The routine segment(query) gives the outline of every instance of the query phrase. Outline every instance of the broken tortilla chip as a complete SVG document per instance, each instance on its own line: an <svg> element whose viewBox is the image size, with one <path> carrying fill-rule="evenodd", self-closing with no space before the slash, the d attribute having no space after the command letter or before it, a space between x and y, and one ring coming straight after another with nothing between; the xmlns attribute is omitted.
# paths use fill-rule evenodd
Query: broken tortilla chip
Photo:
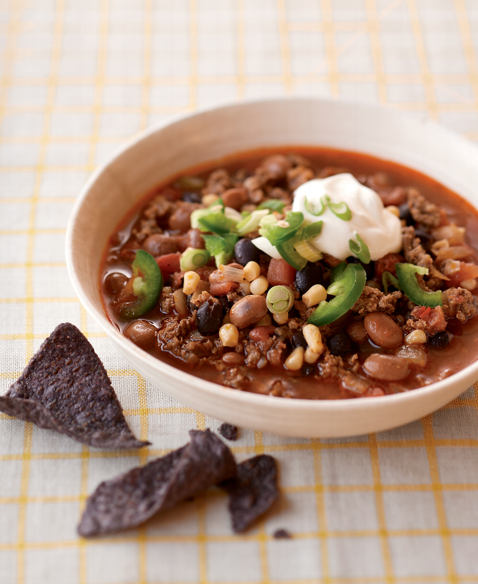
<svg viewBox="0 0 478 584"><path fill-rule="evenodd" d="M100 448L117 449L139 448L151 443L137 440L131 432L126 422L120 405L104 366L86 337L73 325L68 322L59 325L43 343L18 380L11 386L6 395L0 397L0 411L43 428L55 430L89 446Z"/></svg>
<svg viewBox="0 0 478 584"><path fill-rule="evenodd" d="M204 431L190 430L191 442L179 449L142 467L135 468L126 473L111 480L101 483L87 501L86 507L78 527L78 533L82 536L86 537L115 532L134 527L144 522L159 512L169 509L178 503L191 497L209 487L235 476L237 467L231 451L220 439L208 430Z"/></svg>
<svg viewBox="0 0 478 584"><path fill-rule="evenodd" d="M277 484L277 464L274 458L268 455L258 455L239 464L237 468L237 476L219 485L229 493L229 508L234 532L239 533L244 531L261 515L269 509L279 496Z"/></svg>

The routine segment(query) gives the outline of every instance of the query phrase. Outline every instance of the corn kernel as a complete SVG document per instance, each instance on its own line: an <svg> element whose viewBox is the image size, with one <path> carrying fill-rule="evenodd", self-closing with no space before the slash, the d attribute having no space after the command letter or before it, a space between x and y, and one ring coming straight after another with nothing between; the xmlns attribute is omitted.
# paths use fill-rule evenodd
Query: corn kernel
<svg viewBox="0 0 478 584"><path fill-rule="evenodd" d="M327 298L327 293L325 287L319 284L316 284L309 289L302 297L302 301L303 301L307 308L318 305L321 302Z"/></svg>
<svg viewBox="0 0 478 584"><path fill-rule="evenodd" d="M468 279L461 282L460 281L460 286L465 289L470 291L474 290L477 286L477 283L476 279Z"/></svg>
<svg viewBox="0 0 478 584"><path fill-rule="evenodd" d="M266 314L256 325L257 326L271 326L272 324L272 320L270 314Z"/></svg>
<svg viewBox="0 0 478 584"><path fill-rule="evenodd" d="M302 332L309 348L315 353L319 354L319 355L323 352L324 348L320 330L318 327L312 324L307 324L302 330Z"/></svg>
<svg viewBox="0 0 478 584"><path fill-rule="evenodd" d="M219 336L223 346L228 347L234 347L238 344L239 340L239 333L237 327L231 323L227 323L222 326L219 331Z"/></svg>
<svg viewBox="0 0 478 584"><path fill-rule="evenodd" d="M246 281L241 283L240 282L240 287L245 295L249 295L251 293L250 290L250 283Z"/></svg>
<svg viewBox="0 0 478 584"><path fill-rule="evenodd" d="M427 342L427 337L426 333L422 330L414 330L405 337L405 343L408 344L423 344Z"/></svg>
<svg viewBox="0 0 478 584"><path fill-rule="evenodd" d="M314 364L318 359L320 355L320 354L313 351L312 351L309 346L305 352L304 357L305 362L309 364Z"/></svg>
<svg viewBox="0 0 478 584"><path fill-rule="evenodd" d="M260 276L260 267L258 263L254 261L249 261L244 268L244 278L249 282L251 282Z"/></svg>
<svg viewBox="0 0 478 584"><path fill-rule="evenodd" d="M285 362L285 366L288 370L295 371L300 370L303 364L304 360L304 347L299 346L294 349Z"/></svg>
<svg viewBox="0 0 478 584"><path fill-rule="evenodd" d="M194 293L200 280L200 275L193 271L189 271L184 274L183 286L183 290L184 294L189 295Z"/></svg>
<svg viewBox="0 0 478 584"><path fill-rule="evenodd" d="M263 276L259 276L259 277L252 281L250 285L250 288L251 294L256 295L260 295L264 293L268 289L269 283L267 279Z"/></svg>
<svg viewBox="0 0 478 584"><path fill-rule="evenodd" d="M211 193L203 196L201 201L204 206L208 207L214 203L219 199L219 195Z"/></svg>
<svg viewBox="0 0 478 584"><path fill-rule="evenodd" d="M386 207L386 210L392 213L397 217L399 218L400 216L400 210L397 206L393 205L390 205Z"/></svg>
<svg viewBox="0 0 478 584"><path fill-rule="evenodd" d="M283 312L285 313L274 314L273 316L274 320L277 324L282 325L287 323L289 317L289 313L287 312Z"/></svg>
<svg viewBox="0 0 478 584"><path fill-rule="evenodd" d="M379 289L381 288L379 284L373 280L367 280L366 282L366 286L377 289Z"/></svg>

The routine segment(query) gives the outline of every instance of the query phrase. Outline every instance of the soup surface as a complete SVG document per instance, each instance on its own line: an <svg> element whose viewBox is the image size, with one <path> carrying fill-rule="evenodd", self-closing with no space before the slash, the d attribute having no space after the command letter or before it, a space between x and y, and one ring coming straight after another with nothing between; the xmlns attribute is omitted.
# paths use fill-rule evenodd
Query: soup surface
<svg viewBox="0 0 478 584"><path fill-rule="evenodd" d="M474 295L478 285L478 215L471 205L439 183L409 168L362 154L327 149L292 147L251 152L185 172L159 187L131 212L112 236L102 264L100 283L105 310L112 323L130 340L159 359L196 376L240 390L291 398L326 399L379 396L415 389L448 377L475 361L478 355L478 319ZM376 217L387 221L386 229Z"/></svg>

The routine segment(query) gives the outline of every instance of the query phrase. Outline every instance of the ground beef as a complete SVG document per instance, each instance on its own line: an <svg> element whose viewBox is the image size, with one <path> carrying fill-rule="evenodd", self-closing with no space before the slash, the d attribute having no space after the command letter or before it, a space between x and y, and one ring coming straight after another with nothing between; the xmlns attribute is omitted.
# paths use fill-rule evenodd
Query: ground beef
<svg viewBox="0 0 478 584"><path fill-rule="evenodd" d="M419 306L415 306L411 313L411 318L407 320L405 325L403 328L405 335L414 330L422 330L428 334L433 335L441 331L445 330L447 325L444 312L441 306L438 306L434 308Z"/></svg>
<svg viewBox="0 0 478 584"><path fill-rule="evenodd" d="M447 318L455 318L463 323L468 319L477 315L477 310L473 296L470 291L460 288L450 288L443 293L443 309Z"/></svg>
<svg viewBox="0 0 478 584"><path fill-rule="evenodd" d="M195 326L195 316L188 317L182 319L178 316L172 316L163 320L160 328L158 332L158 341L165 343L173 339L184 339Z"/></svg>
<svg viewBox="0 0 478 584"><path fill-rule="evenodd" d="M301 165L287 171L287 181L289 189L292 191L296 189L301 185L310 180L314 179L314 171L310 168Z"/></svg>
<svg viewBox="0 0 478 584"><path fill-rule="evenodd" d="M339 376L340 372L344 367L344 363L342 357L332 355L327 348L319 364L319 370L322 377L335 377Z"/></svg>
<svg viewBox="0 0 478 584"><path fill-rule="evenodd" d="M162 234L162 229L158 225L156 219L141 219L140 222L139 228L133 228L132 235L140 242L144 241L148 236L155 234Z"/></svg>
<svg viewBox="0 0 478 584"><path fill-rule="evenodd" d="M230 387L234 389L245 389L250 382L245 369L242 367L233 367L225 370L222 375L222 382L224 386Z"/></svg>
<svg viewBox="0 0 478 584"><path fill-rule="evenodd" d="M166 314L172 313L175 303L173 294L170 287L164 288L161 294L159 304L160 302L160 307L162 312Z"/></svg>
<svg viewBox="0 0 478 584"><path fill-rule="evenodd" d="M412 263L412 264L430 269L433 263L431 256L425 251L421 244L421 240L415 235L415 229L413 226L403 227L402 230L403 254L407 263Z"/></svg>
<svg viewBox="0 0 478 584"><path fill-rule="evenodd" d="M367 286L366 285L360 297L354 305L351 310L360 315L364 315L370 312L380 311L389 314L393 314L396 308L397 302L402 296L402 292L396 291L386 295L378 289Z"/></svg>
<svg viewBox="0 0 478 584"><path fill-rule="evenodd" d="M226 190L234 186L230 176L228 172L224 169L217 169L210 174L207 180L206 186L203 189L203 194L215 194L220 195Z"/></svg>
<svg viewBox="0 0 478 584"><path fill-rule="evenodd" d="M204 291L200 292L194 292L189 298L189 303L192 310L199 308L207 299L211 297L211 296L208 291Z"/></svg>
<svg viewBox="0 0 478 584"><path fill-rule="evenodd" d="M431 228L440 226L442 221L442 215L438 206L429 201L414 188L409 188L407 195L407 201L410 212L414 220L425 227Z"/></svg>

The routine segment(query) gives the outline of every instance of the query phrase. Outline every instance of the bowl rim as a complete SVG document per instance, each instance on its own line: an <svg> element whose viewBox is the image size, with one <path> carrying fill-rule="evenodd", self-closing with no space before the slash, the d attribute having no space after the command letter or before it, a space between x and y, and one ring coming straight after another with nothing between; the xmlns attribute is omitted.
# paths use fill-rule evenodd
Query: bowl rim
<svg viewBox="0 0 478 584"><path fill-rule="evenodd" d="M430 394L439 393L451 384L462 382L473 375L478 381L478 362L472 363L453 375L432 384L396 394L381 396L372 396L365 399L350 398L329 400L296 398L292 399L279 398L270 400L276 396L265 395L233 389L192 375L161 360L144 351L129 341L113 326L104 313L97 310L82 287L81 281L76 272L74 257L74 236L76 220L89 194L91 188L116 159L158 131L182 121L216 111L252 106L292 102L315 102L325 105L338 104L347 107L367 110L371 113L380 111L392 117L401 118L413 123L413 118L406 112L394 109L389 106L356 102L340 98L336 99L302 96L273 97L227 101L198 108L194 110L175 114L136 133L122 144L94 170L80 191L74 205L67 225L65 246L66 264L71 282L80 302L95 321L125 352L130 353L146 367L153 367L159 374L164 367L166 373L187 384L192 383L211 397L220 398L226 394L243 403L272 406L276 409L287 411L301 411L305 408L325 412L339 412L343 410L356 410L369 409L372 404L384 406L407 401L412 402L420 400ZM434 121L424 117L422 121L414 121L418 126L424 123L455 142L459 141L478 157L478 147L462 136L442 126Z"/></svg>

